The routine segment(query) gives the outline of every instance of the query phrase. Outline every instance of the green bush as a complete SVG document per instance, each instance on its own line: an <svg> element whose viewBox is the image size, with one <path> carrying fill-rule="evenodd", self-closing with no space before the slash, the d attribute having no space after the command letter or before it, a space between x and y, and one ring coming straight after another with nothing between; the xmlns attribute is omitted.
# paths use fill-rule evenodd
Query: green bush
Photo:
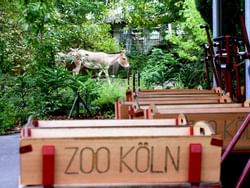
<svg viewBox="0 0 250 188"><path fill-rule="evenodd" d="M141 78L145 84L146 88L151 88L155 86L161 86L163 87L165 82L174 77L175 77L176 69L176 62L172 56L172 55L168 53L164 53L161 49L156 48L155 47L150 55L149 55L144 67L141 72Z"/></svg>
<svg viewBox="0 0 250 188"><path fill-rule="evenodd" d="M116 79L111 85L107 83L102 83L99 88L98 91L98 98L91 103L97 106L100 113L104 115L104 117L105 117L109 118L114 117L114 102L120 97L125 97L126 89L126 85L124 82L124 80L120 80Z"/></svg>

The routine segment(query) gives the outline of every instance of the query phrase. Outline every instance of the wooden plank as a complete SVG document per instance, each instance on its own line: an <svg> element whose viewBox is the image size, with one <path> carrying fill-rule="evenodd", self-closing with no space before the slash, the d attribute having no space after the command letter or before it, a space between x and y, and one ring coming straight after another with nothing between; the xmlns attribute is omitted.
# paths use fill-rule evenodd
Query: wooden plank
<svg viewBox="0 0 250 188"><path fill-rule="evenodd" d="M142 93L144 94L136 94L136 97L143 98L162 98L167 97L165 98L170 97L168 98L174 97L179 98L184 97L182 98L186 97L187 98L192 97L190 98L194 97L198 97L202 98L203 97L207 97L216 98L220 96L221 95L215 94L217 93L207 94L170 94L172 95L168 94L163 94L165 93L157 94L159 93L153 94L146 94Z"/></svg>
<svg viewBox="0 0 250 188"><path fill-rule="evenodd" d="M151 118L155 119L168 118L172 118L176 117L177 113L182 113L186 116L188 121L192 123L203 120L209 122L213 127L216 133L222 135L223 143L223 149L228 145L235 134L246 117L250 112L250 108L243 107L241 108L221 108L193 109L160 109L156 110L156 108L152 109L152 114ZM250 150L250 129L249 126L235 147L235 150Z"/></svg>
<svg viewBox="0 0 250 188"><path fill-rule="evenodd" d="M228 103L224 104L218 103L220 104L186 104L166 105L163 104L153 105L157 107L157 109L178 109L195 108L199 109L206 108L237 108L242 107L242 104L238 103ZM143 109L148 109L150 105L144 104L139 104L140 108Z"/></svg>
<svg viewBox="0 0 250 188"><path fill-rule="evenodd" d="M152 127L163 126L167 126L176 125L176 118L171 118L162 120L161 119L155 120L135 119L128 119L116 120L112 119L98 120L52 120L39 120L38 122L38 126L42 128L46 128L53 127L53 128L58 127L69 127L74 128L72 127L85 128L94 128L101 127L99 128L106 127L123 127L121 128L128 127L147 127L154 126Z"/></svg>
<svg viewBox="0 0 250 188"><path fill-rule="evenodd" d="M216 94L220 96L224 95L224 92L219 88L215 88L211 90L207 90L189 89L169 89L151 90L138 90L133 93L129 88L126 92L126 99L127 101L135 99L134 98L134 96L147 95L187 95L191 96L189 95L210 94Z"/></svg>
<svg viewBox="0 0 250 188"><path fill-rule="evenodd" d="M176 109L172 108L174 109L163 108L157 109L157 107L154 108L158 110L154 112L156 113L167 114L175 113L176 114L182 113L186 114L193 113L200 114L200 113L204 114L215 113L239 113L243 112L248 113L250 112L250 108L245 107L241 107L221 108L216 108L218 107L212 108L204 108L198 109L200 108L194 108Z"/></svg>
<svg viewBox="0 0 250 188"><path fill-rule="evenodd" d="M145 105L145 104L149 105L153 104L160 105L166 105L183 104L216 104L220 103L216 100L181 100L183 101L179 100L162 100L146 101L141 100L140 99L139 104Z"/></svg>
<svg viewBox="0 0 250 188"><path fill-rule="evenodd" d="M194 96L190 97L186 97L178 96L180 97L175 96L173 96L168 97L151 97L145 98L147 97L142 98L138 97L135 99L139 102L144 101L175 101L177 100L182 101L186 101L190 100L195 101L213 101L218 103L222 98L222 97L215 96L209 97L205 96L207 97L200 97ZM224 99L230 101L231 101L230 97L225 97L224 95L223 101Z"/></svg>
<svg viewBox="0 0 250 188"><path fill-rule="evenodd" d="M176 104L174 105L183 104L216 104L220 103L219 101L215 100L184 100L180 101L180 100L163 101L159 100L154 100L156 101L139 101L139 104L143 105L147 104L148 105L154 104L159 105L172 105Z"/></svg>
<svg viewBox="0 0 250 188"><path fill-rule="evenodd" d="M114 127L116 128L105 127L99 128L101 127L95 128L57 128L32 128L31 130L31 134L32 138L64 138L73 137L78 138L83 137L87 138L94 137L98 138L99 137L122 137L155 136L173 136L180 135L184 136L186 135L190 135L190 127L175 127L170 127L137 127L130 128Z"/></svg>
<svg viewBox="0 0 250 188"><path fill-rule="evenodd" d="M190 89L152 89L154 90L146 89L140 89L140 90L135 93L138 93L140 94L144 93L148 93L155 94L159 93L172 94L197 94L195 93L202 94L219 93L221 93L221 90L220 89L206 90Z"/></svg>
<svg viewBox="0 0 250 188"><path fill-rule="evenodd" d="M210 182L218 183L220 180L220 164L221 148L216 146L210 145L211 137L207 136L185 136L179 137L175 136L167 137L136 137L104 138L100 137L84 138L40 138L23 138L20 142L20 146L32 145L32 152L24 153L20 155L21 185L38 185L42 183L42 172L41 168L42 160L41 150L43 145L48 145L53 144L55 147L55 184L59 185L64 184L107 184L118 183L125 184L134 183L138 184L145 183L180 183L188 181L188 165L189 145L193 143L198 143L202 145L201 182Z"/></svg>
<svg viewBox="0 0 250 188"><path fill-rule="evenodd" d="M134 101L138 102L140 104L209 104L226 103L232 103L232 101L229 97L225 96L222 96L215 99L203 98L143 98L139 98Z"/></svg>

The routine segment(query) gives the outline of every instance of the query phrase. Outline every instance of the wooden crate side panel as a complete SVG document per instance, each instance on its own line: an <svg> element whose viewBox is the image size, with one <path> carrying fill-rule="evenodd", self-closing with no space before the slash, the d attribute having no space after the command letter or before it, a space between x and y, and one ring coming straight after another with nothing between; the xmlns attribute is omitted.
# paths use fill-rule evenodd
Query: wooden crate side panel
<svg viewBox="0 0 250 188"><path fill-rule="evenodd" d="M221 148L219 147L210 145L210 137L195 137L150 137L138 138L102 139L72 139L22 139L20 144L21 146L32 145L33 151L28 153L24 153L20 155L21 184L26 185L38 185L42 183L41 171L42 163L41 149L43 145L51 144L55 145L55 150L56 154L55 159L55 184L77 184L86 183L90 184L105 183L155 183L188 182L188 149L190 143L202 143L202 163L201 182L219 182L220 176L220 164Z"/></svg>
<svg viewBox="0 0 250 188"><path fill-rule="evenodd" d="M184 113L186 116L188 121L192 124L196 123L195 122L203 120L209 122L212 126L216 133L222 135L223 141L223 148L225 149L226 147L232 139L248 114L248 112L242 112L240 113L234 112L230 113L208 113L204 114L200 113L199 114L191 113ZM237 150L250 150L250 125L243 134L241 138L236 145L234 149ZM163 114L157 113L153 115L150 117L157 119L174 118L179 114Z"/></svg>
<svg viewBox="0 0 250 188"><path fill-rule="evenodd" d="M135 137L152 136L156 137L157 136L189 136L190 134L190 127L186 126L177 126L179 127L163 125L165 126L159 127L127 127L121 128L123 127L119 127L113 128L115 127L89 128L36 128L32 128L31 131L31 136L34 138L73 138L71 137L78 138L94 138L92 137L98 138L102 137L103 138L108 138L131 137Z"/></svg>

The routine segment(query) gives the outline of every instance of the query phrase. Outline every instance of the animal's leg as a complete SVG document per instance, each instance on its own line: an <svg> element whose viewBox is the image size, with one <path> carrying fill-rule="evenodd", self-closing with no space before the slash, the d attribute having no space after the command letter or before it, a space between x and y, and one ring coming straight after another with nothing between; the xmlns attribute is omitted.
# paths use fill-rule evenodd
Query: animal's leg
<svg viewBox="0 0 250 188"><path fill-rule="evenodd" d="M104 70L105 75L109 84L111 85L111 82L109 77L108 70Z"/></svg>
<svg viewBox="0 0 250 188"><path fill-rule="evenodd" d="M103 71L101 69L98 74L98 78L96 79L100 80L101 76Z"/></svg>

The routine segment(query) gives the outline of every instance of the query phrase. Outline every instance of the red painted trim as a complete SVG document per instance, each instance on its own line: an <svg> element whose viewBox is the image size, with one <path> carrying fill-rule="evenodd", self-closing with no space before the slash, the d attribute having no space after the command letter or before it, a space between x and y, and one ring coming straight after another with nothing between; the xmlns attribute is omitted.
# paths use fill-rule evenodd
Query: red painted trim
<svg viewBox="0 0 250 188"><path fill-rule="evenodd" d="M45 145L42 147L43 163L43 180L42 182L44 186L52 186L54 185L54 181L55 159L55 147L52 145Z"/></svg>
<svg viewBox="0 0 250 188"><path fill-rule="evenodd" d="M31 129L32 128L28 128L28 137L31 137L32 136Z"/></svg>
<svg viewBox="0 0 250 188"><path fill-rule="evenodd" d="M180 125L179 118L176 118L176 126L179 126Z"/></svg>
<svg viewBox="0 0 250 188"><path fill-rule="evenodd" d="M32 152L32 145L24 145L26 146L21 146L19 149L19 153L21 154L25 153Z"/></svg>
<svg viewBox="0 0 250 188"><path fill-rule="evenodd" d="M128 114L130 119L133 119L134 117L134 110L132 106L129 106Z"/></svg>
<svg viewBox="0 0 250 188"><path fill-rule="evenodd" d="M37 119L35 118L33 118L32 121L33 126L35 127L39 127L39 123Z"/></svg>
<svg viewBox="0 0 250 188"><path fill-rule="evenodd" d="M133 101L132 96L132 91L129 89L127 89L126 92L126 101Z"/></svg>
<svg viewBox="0 0 250 188"><path fill-rule="evenodd" d="M150 118L150 113L149 109L145 109L145 110L146 119L150 119L149 116Z"/></svg>
<svg viewBox="0 0 250 188"><path fill-rule="evenodd" d="M222 139L212 138L211 143L209 144L216 146L222 147L223 145L223 140Z"/></svg>
<svg viewBox="0 0 250 188"><path fill-rule="evenodd" d="M192 136L194 134L192 125L189 130L190 130L190 136Z"/></svg>
<svg viewBox="0 0 250 188"><path fill-rule="evenodd" d="M144 116L144 111L143 110L139 110L135 112L134 113L134 117L140 117Z"/></svg>
<svg viewBox="0 0 250 188"><path fill-rule="evenodd" d="M25 127L21 129L21 136L24 137L31 137L31 128L29 127Z"/></svg>
<svg viewBox="0 0 250 188"><path fill-rule="evenodd" d="M198 144L190 144L189 149L189 166L188 181L192 184L196 184L200 183L201 179L201 171L202 153L202 145L197 143Z"/></svg>

